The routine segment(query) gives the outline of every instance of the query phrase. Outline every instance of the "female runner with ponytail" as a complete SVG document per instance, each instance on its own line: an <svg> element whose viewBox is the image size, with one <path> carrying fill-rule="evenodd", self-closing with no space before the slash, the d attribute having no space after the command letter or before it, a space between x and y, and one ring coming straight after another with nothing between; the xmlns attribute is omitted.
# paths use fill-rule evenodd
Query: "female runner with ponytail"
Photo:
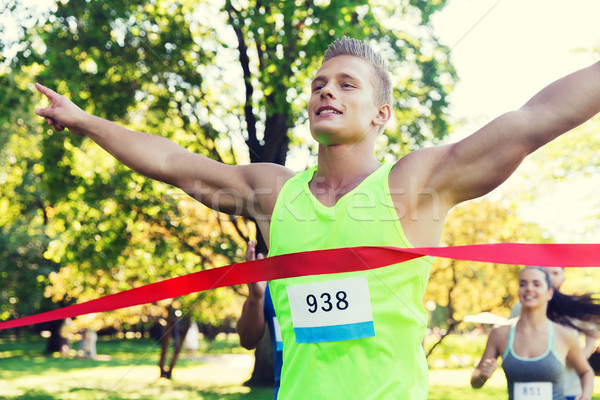
<svg viewBox="0 0 600 400"><path fill-rule="evenodd" d="M577 371L581 382L582 392L575 400L590 400L592 396L594 374L587 360L583 357L577 335L577 330L588 334L591 326L597 326L600 321L600 306L590 295L578 296L564 295L553 288L549 274L541 267L525 267L519 274L519 299L523 307L519 318L511 320L508 324L494 327L490 333L484 353L471 378L471 384L474 389L482 387L497 367L496 357L502 356L502 367L507 378L509 400L564 400L563 387L563 375L566 362Z"/></svg>

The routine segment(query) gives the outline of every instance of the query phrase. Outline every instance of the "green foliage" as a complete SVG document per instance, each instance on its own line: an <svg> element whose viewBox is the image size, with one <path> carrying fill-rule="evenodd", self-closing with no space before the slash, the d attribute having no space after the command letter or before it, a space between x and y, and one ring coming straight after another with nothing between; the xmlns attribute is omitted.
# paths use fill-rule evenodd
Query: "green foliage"
<svg viewBox="0 0 600 400"><path fill-rule="evenodd" d="M458 325L466 315L487 311L499 315L508 316L510 308L517 299L518 273L521 266L484 263L438 258L434 263L425 299L447 307L447 320L453 330L464 325ZM487 200L479 200L465 203L454 209L448 217L442 237L442 245L454 246L478 243L527 242L548 242L542 236L542 230L534 224L526 223L516 216L515 212Z"/></svg>
<svg viewBox="0 0 600 400"><path fill-rule="evenodd" d="M532 166L528 178L540 177L549 184L578 176L592 176L597 175L600 168L600 139L597 134L600 129L600 117L596 117L580 127L559 137L532 156Z"/></svg>
<svg viewBox="0 0 600 400"><path fill-rule="evenodd" d="M368 41L388 58L395 85L394 106L397 124L386 132L388 149L399 154L444 137L449 132L444 112L447 105L446 95L451 89L456 74L448 61L448 49L439 44L428 24L430 15L444 6L445 0L432 3L418 1L402 6L391 6L385 2L348 0L344 1L273 1L225 2L225 8L237 37L246 90L245 114L246 118L246 136L252 161L273 161L283 163L288 140L288 133L307 119L305 111L307 98L303 94L310 79L320 64L323 52L334 39L345 35ZM264 131L262 135L258 128L258 117L264 115ZM398 29L399 25L411 30ZM274 159L276 150L281 154Z"/></svg>
<svg viewBox="0 0 600 400"><path fill-rule="evenodd" d="M443 344L437 346L433 352L428 358L429 367L432 369L439 368L472 368L483 352L487 341L487 335L470 333L450 334L444 340ZM437 338L429 334L425 339L425 348L431 347Z"/></svg>
<svg viewBox="0 0 600 400"><path fill-rule="evenodd" d="M600 235L600 205L597 201L597 189L600 184L600 141L598 134L600 127L600 117L597 116L581 126L563 135L528 157L524 166L514 178L521 184L520 189L513 191L519 196L513 196L515 203L526 203L525 212L538 209L555 203L560 205L553 215L541 223L561 235L556 241L597 242Z"/></svg>
<svg viewBox="0 0 600 400"><path fill-rule="evenodd" d="M28 70L24 70L22 76L10 75L0 75L1 84L6 84L5 96L0 97L0 109L9 110L14 112L0 112L0 127L3 133L0 137L0 307L0 321L14 316L27 315L48 309L49 305L43 296L44 287L48 284L47 276L58 268L57 264L42 256L50 241L46 231L49 218L45 193L41 186L45 167L39 162L40 154L39 146L42 139L42 134L32 134L35 124L31 115L31 92L27 89L26 78Z"/></svg>
<svg viewBox="0 0 600 400"><path fill-rule="evenodd" d="M257 235L252 224L208 211L177 190L137 175L119 164L88 140L43 128L31 111L42 96L32 97L31 82L38 81L61 92L90 113L116 121L131 128L167 137L193 151L227 163L266 161L284 164L290 145L302 145L302 140L291 135L305 124L306 85L318 67L325 47L336 37L346 35L368 40L388 58L397 88L394 93L397 127L388 130L388 149L398 154L444 136L449 129L445 118L446 94L451 88L455 74L447 58L447 49L439 44L428 24L430 15L444 6L445 0L432 3L413 1L394 8L385 2L349 1L225 1L220 4L207 0L188 1L162 0L72 0L57 2L26 28L16 44L16 57L6 61L0 75L6 95L0 102L0 125L13 135L1 137L4 186L0 206L10 218L2 216L2 248L36 268L35 286L26 289L38 293L28 313L40 303L43 285L45 297L63 303L80 302L156 281L242 260L245 239ZM186 317L210 324L237 316L242 301L237 288L225 288L143 307L137 307L97 316L96 323L86 317L76 320L75 328L85 324L112 325L150 321L166 315L168 309L181 309ZM4 296L20 305L24 295L15 296L19 281L3 280ZM6 306L1 319L17 316L16 308ZM23 267L8 263L2 264L6 274ZM18 15L18 3L8 10ZM27 249L28 259L17 256ZM22 225L17 221L28 216Z"/></svg>

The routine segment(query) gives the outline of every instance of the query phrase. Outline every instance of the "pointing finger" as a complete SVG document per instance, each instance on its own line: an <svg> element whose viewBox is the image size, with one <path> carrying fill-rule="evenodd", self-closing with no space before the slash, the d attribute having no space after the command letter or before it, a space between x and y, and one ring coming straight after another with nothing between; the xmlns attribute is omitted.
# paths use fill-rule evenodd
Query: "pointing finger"
<svg viewBox="0 0 600 400"><path fill-rule="evenodd" d="M44 86L38 83L35 83L35 85L36 89L46 96L51 100L59 95L51 89Z"/></svg>

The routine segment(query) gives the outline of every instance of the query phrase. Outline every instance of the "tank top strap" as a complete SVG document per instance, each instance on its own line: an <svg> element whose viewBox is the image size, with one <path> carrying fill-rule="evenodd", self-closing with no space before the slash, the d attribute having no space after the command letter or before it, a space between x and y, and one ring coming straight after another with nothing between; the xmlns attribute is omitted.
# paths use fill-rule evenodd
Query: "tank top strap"
<svg viewBox="0 0 600 400"><path fill-rule="evenodd" d="M555 338L553 322L550 320L548 320L549 328L549 333L548 350L554 354L559 361L560 359L556 353L555 344ZM516 325L516 320L511 326L507 346L502 357L504 360L508 354L513 348L514 340Z"/></svg>
<svg viewBox="0 0 600 400"><path fill-rule="evenodd" d="M555 344L555 333L553 321L549 320L549 345L550 351L554 356L559 361L564 364L565 362L559 355L557 352Z"/></svg>
<svg viewBox="0 0 600 400"><path fill-rule="evenodd" d="M507 356L512 350L514 339L516 324L516 320L511 326L507 346L503 355L502 356L502 360L506 359Z"/></svg>

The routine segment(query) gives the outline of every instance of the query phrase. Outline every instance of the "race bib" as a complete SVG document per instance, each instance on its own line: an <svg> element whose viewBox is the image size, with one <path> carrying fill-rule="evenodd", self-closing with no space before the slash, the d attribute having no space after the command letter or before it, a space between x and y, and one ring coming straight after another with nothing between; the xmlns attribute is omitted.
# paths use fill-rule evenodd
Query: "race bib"
<svg viewBox="0 0 600 400"><path fill-rule="evenodd" d="M290 304L291 316L297 343L312 343L340 341L367 338L375 335L367 277L363 276L329 281L290 286L286 288Z"/></svg>
<svg viewBox="0 0 600 400"><path fill-rule="evenodd" d="M521 382L514 382L514 400L545 400L552 399L552 382L529 382L525 383Z"/></svg>

